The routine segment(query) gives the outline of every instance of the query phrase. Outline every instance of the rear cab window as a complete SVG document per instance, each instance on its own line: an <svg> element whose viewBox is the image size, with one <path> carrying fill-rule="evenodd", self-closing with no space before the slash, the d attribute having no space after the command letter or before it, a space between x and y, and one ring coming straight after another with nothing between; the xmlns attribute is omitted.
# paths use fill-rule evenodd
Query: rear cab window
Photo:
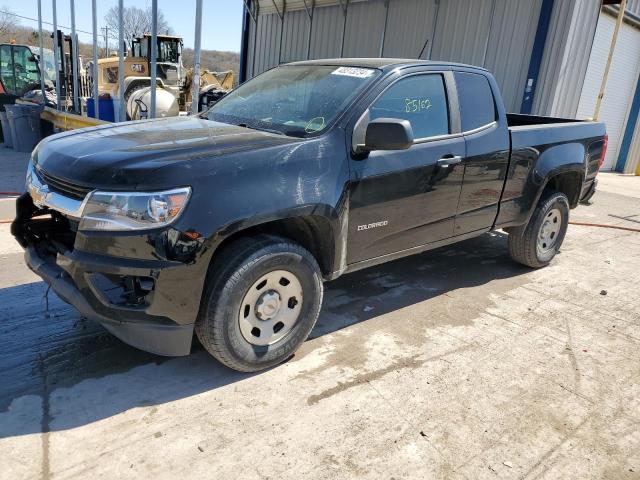
<svg viewBox="0 0 640 480"><path fill-rule="evenodd" d="M487 78L483 75L474 73L460 72L455 72L454 74L458 95L462 131L466 132L487 126L496 121L496 107L493 93Z"/></svg>
<svg viewBox="0 0 640 480"><path fill-rule="evenodd" d="M406 120L410 122L416 140L450 134L448 106L445 85L443 75L436 73L425 73L412 75L401 79L389 86L374 102L369 109L369 121L379 118L393 118Z"/></svg>

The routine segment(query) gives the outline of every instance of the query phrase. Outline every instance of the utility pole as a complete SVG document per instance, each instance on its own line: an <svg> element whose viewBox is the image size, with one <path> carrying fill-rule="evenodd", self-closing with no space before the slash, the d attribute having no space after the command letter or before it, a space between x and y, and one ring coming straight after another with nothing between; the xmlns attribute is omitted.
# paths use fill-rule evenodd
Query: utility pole
<svg viewBox="0 0 640 480"><path fill-rule="evenodd" d="M107 57L109 56L108 49L108 32L109 28L107 27L102 27L101 29L104 33L105 51L105 57Z"/></svg>

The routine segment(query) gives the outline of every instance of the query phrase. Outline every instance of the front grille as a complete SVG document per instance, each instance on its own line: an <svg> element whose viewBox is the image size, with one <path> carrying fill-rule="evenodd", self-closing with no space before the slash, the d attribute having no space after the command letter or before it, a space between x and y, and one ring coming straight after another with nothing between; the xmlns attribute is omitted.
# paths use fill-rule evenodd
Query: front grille
<svg viewBox="0 0 640 480"><path fill-rule="evenodd" d="M68 181L53 177L42 170L36 167L36 172L41 182L47 185L51 191L54 191L68 197L79 200L83 200L89 192L93 190L92 188L78 185Z"/></svg>

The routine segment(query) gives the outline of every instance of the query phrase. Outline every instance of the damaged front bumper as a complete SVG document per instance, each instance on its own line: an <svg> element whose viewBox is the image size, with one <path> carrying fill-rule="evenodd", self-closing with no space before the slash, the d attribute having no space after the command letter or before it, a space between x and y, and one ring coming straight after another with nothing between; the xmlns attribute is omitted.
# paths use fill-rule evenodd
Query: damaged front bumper
<svg viewBox="0 0 640 480"><path fill-rule="evenodd" d="M91 293L83 293L78 287L69 273L57 264L63 261L67 266L78 261L71 258L62 256L43 259L38 253L34 246L28 246L25 253L25 260L30 269L44 280L63 300L72 305L86 318L99 322L114 335L127 344L148 352L168 356L178 356L190 354L193 331L193 324L180 325L162 318L149 316L135 309L127 308L116 309L107 307L102 313L92 304L92 300L97 301L99 293L95 289L90 287ZM76 263L73 269L77 272L91 272L88 264Z"/></svg>
<svg viewBox="0 0 640 480"><path fill-rule="evenodd" d="M17 216L12 225L12 233L25 249L25 260L30 269L42 278L65 301L72 305L84 316L101 324L114 335L126 343L142 350L171 357L190 354L194 325L199 307L202 282L196 279L204 277L196 265L147 254L145 259L102 254L121 252L114 245L128 245L130 252L142 252L138 245L163 245L167 233L161 231L151 234L125 235L117 239L97 234L93 237L77 232L77 225L58 212L34 206L29 194L25 194L17 200ZM112 246L103 250L105 240Z"/></svg>

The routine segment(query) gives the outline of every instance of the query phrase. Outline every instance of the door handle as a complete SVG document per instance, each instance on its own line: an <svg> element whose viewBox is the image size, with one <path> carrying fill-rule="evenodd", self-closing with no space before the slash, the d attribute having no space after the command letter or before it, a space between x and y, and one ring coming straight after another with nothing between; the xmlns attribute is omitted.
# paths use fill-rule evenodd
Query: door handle
<svg viewBox="0 0 640 480"><path fill-rule="evenodd" d="M461 163L462 161L462 157L460 156L447 156L440 158L437 162L437 166L447 167L451 165L455 165Z"/></svg>

